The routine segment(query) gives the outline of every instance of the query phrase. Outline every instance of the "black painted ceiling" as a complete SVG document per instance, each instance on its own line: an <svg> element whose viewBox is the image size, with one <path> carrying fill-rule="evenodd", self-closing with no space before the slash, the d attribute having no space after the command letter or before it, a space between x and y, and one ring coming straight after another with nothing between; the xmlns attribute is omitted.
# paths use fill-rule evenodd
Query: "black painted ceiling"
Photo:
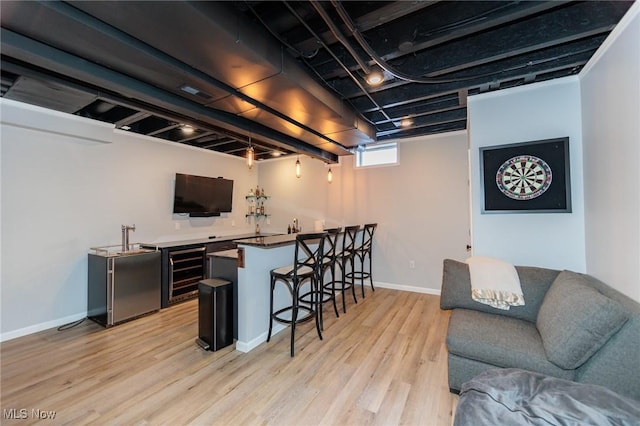
<svg viewBox="0 0 640 426"><path fill-rule="evenodd" d="M2 96L115 124L118 128L242 157L249 143L255 148L258 159L300 152L330 162L360 146L382 141L466 129L467 96L577 74L630 7L631 1L557 1L309 1L167 2L24 2L1 1L0 17L2 26ZM364 78L377 70L383 73L385 82L371 87Z"/></svg>

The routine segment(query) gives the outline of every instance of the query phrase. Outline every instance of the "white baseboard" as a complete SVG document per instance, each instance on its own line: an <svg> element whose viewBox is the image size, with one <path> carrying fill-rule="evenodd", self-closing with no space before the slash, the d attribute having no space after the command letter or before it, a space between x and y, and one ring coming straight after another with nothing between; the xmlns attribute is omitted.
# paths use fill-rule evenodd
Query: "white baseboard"
<svg viewBox="0 0 640 426"><path fill-rule="evenodd" d="M235 349L241 352L246 353L252 350L261 344L266 342L268 331L263 333L257 337L247 342L237 340L236 343ZM272 335L274 335L287 328L287 327L281 324L273 324L273 330Z"/></svg>
<svg viewBox="0 0 640 426"><path fill-rule="evenodd" d="M420 293L435 295L441 295L441 290L437 289L404 285L374 281L374 286L377 287L390 289L394 290L405 291Z"/></svg>
<svg viewBox="0 0 640 426"><path fill-rule="evenodd" d="M7 332L0 334L0 342L6 341L21 337L77 321L86 317L87 313L85 312L54 320ZM428 288L373 281L375 287L385 288L394 290L405 291L435 295L441 295L440 290ZM266 341L267 331L249 342L236 341L236 349L245 353L250 351L262 343ZM274 335L286 328L281 324L274 324Z"/></svg>
<svg viewBox="0 0 640 426"><path fill-rule="evenodd" d="M4 342L13 339L57 327L78 321L86 317L88 313L84 312L66 317L30 326L20 329L0 334L0 342Z"/></svg>

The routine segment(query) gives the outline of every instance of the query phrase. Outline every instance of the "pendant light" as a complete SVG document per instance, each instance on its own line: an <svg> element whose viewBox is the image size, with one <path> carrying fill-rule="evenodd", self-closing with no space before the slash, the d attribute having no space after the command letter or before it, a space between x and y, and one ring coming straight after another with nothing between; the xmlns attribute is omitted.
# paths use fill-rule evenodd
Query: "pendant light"
<svg viewBox="0 0 640 426"><path fill-rule="evenodd" d="M327 180L329 184L331 184L333 180L333 176L332 171L330 165L328 171L327 176Z"/></svg>
<svg viewBox="0 0 640 426"><path fill-rule="evenodd" d="M301 164L298 157L296 161L295 169L296 171L296 177L299 178L301 177Z"/></svg>
<svg viewBox="0 0 640 426"><path fill-rule="evenodd" d="M255 155L254 149L252 146L251 141L251 137L249 137L249 147L247 148L246 155L246 162L248 169L252 169L254 163Z"/></svg>

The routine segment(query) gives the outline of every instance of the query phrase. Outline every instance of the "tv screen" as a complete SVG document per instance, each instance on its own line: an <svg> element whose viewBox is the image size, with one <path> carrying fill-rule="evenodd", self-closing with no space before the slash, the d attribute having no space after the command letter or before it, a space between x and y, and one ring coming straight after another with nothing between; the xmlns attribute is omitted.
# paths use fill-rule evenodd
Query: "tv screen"
<svg viewBox="0 0 640 426"><path fill-rule="evenodd" d="M232 210L233 180L221 178L214 178L176 173L173 210L173 213L180 214L188 214L191 216L215 216Z"/></svg>

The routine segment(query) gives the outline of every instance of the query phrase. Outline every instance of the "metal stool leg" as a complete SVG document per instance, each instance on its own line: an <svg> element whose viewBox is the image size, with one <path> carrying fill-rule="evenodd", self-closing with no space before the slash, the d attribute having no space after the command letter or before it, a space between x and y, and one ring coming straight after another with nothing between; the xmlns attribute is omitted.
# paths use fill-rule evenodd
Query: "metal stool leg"
<svg viewBox="0 0 640 426"><path fill-rule="evenodd" d="M273 313L274 297L273 292L274 294L275 280L273 276L272 276L270 280L270 285L271 289L270 294L270 318L268 334L267 338L267 342L269 342L272 335L273 319Z"/></svg>
<svg viewBox="0 0 640 426"><path fill-rule="evenodd" d="M370 284L372 291L376 291L375 290L372 278L372 258L370 250L368 253L369 261L369 270L368 277L369 275Z"/></svg>

